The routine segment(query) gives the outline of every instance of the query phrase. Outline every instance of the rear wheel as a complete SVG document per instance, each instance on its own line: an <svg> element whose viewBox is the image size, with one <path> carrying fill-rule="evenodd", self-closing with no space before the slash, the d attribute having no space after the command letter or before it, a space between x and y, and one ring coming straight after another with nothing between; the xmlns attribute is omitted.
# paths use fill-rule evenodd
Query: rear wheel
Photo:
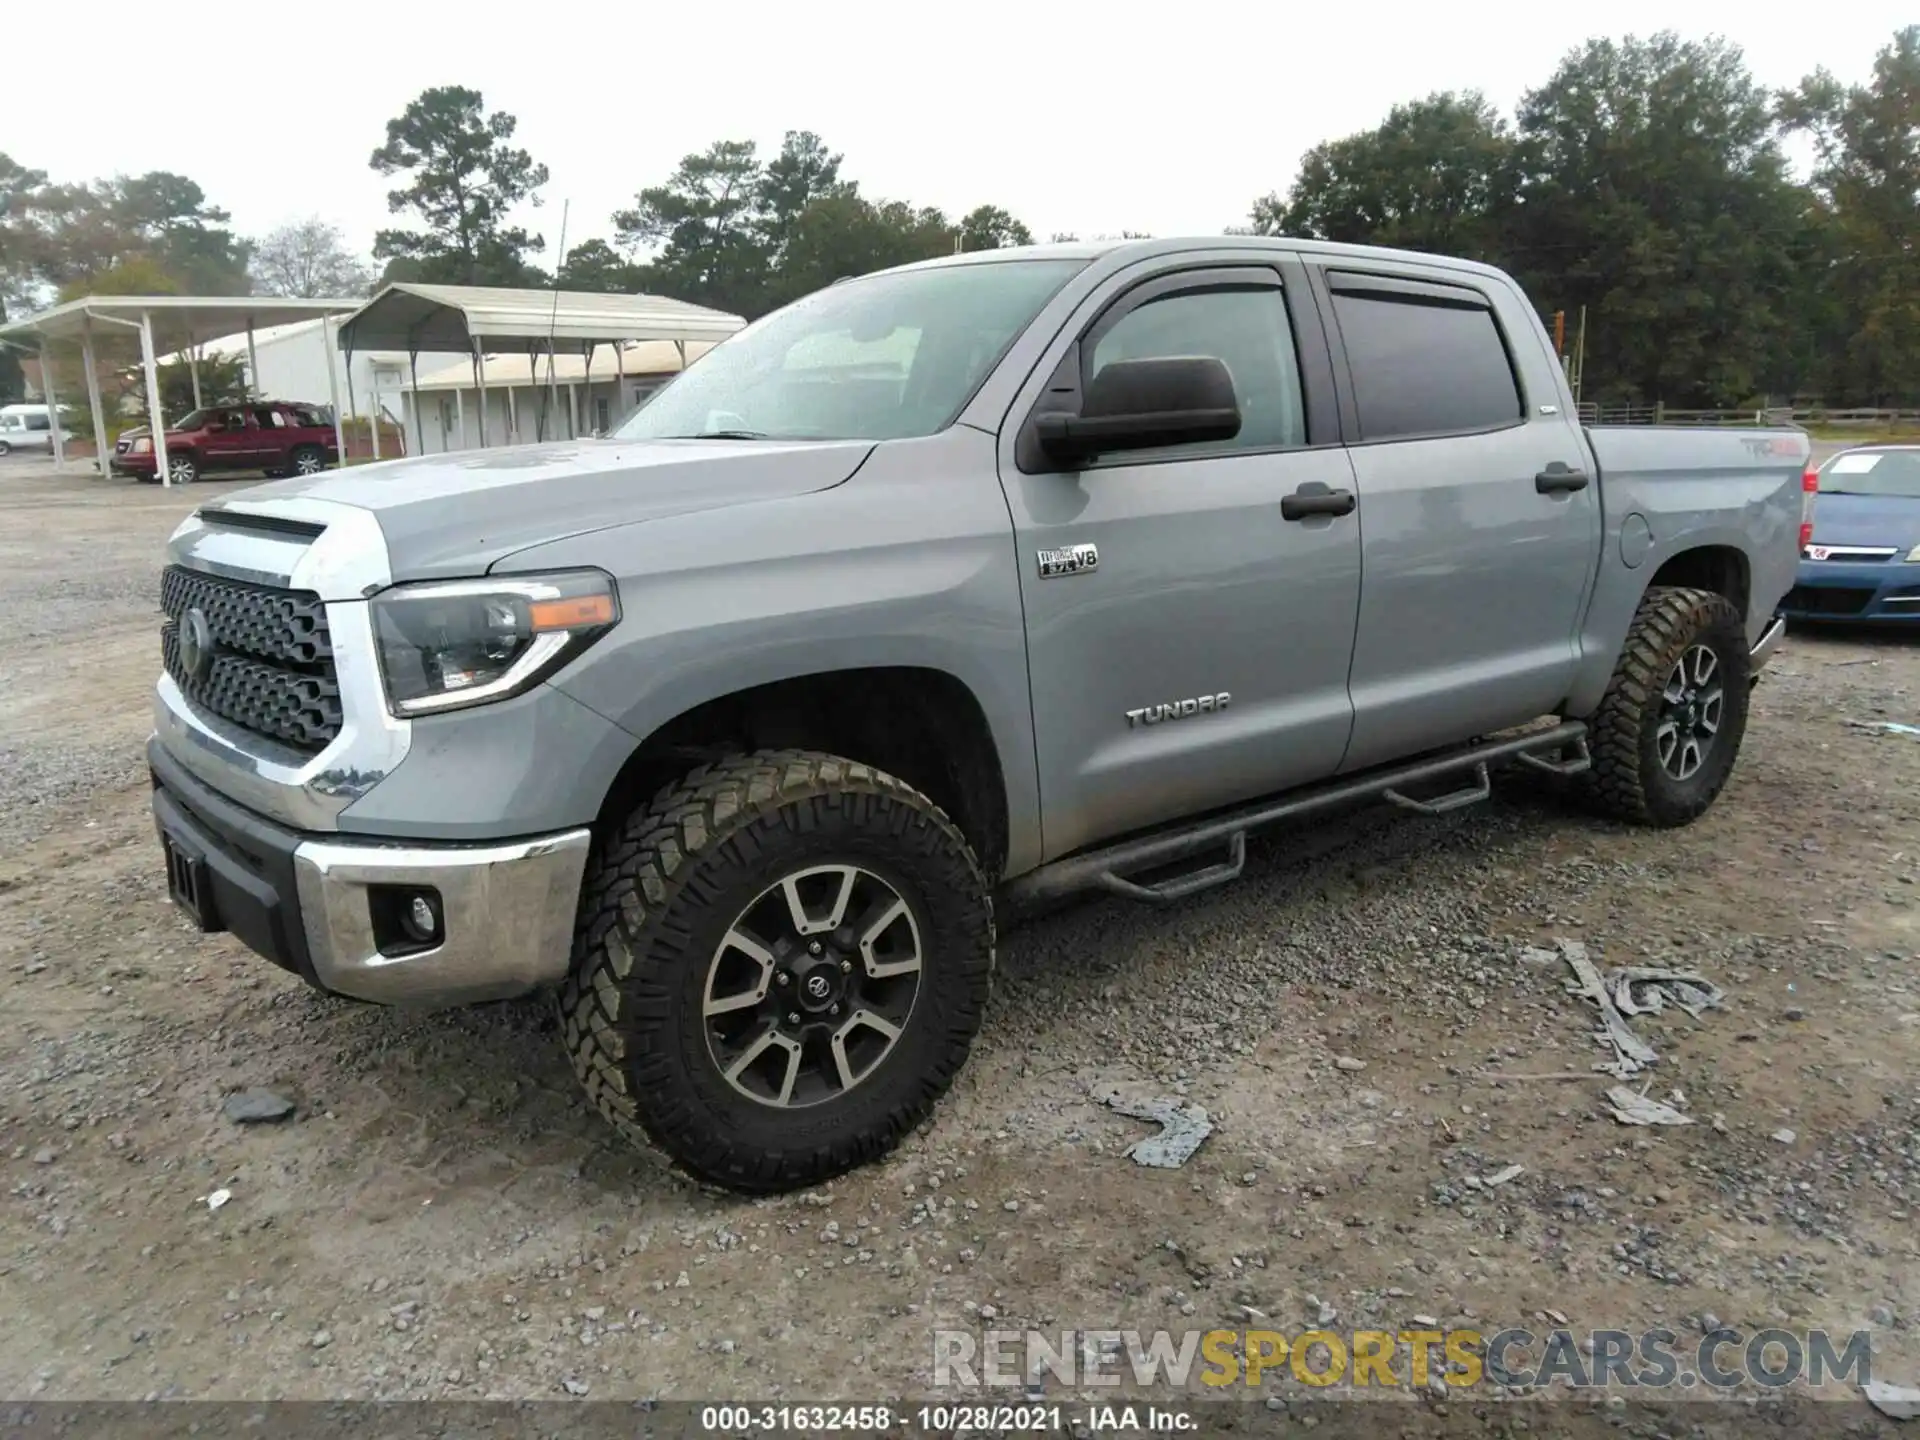
<svg viewBox="0 0 1920 1440"><path fill-rule="evenodd" d="M293 452L291 459L293 474L307 476L319 474L324 468L325 461L323 452L316 446L303 446Z"/></svg>
<svg viewBox="0 0 1920 1440"><path fill-rule="evenodd" d="M966 840L938 807L900 780L855 761L816 752L778 750L740 757L697 770L633 814L597 855L584 886L573 968L559 1001L562 1031L577 1074L601 1112L631 1138L656 1144L698 1177L738 1191L768 1193L817 1183L886 1153L927 1114L964 1062L984 1014L994 959L994 918L988 885Z"/></svg>
<svg viewBox="0 0 1920 1440"><path fill-rule="evenodd" d="M1709 809L1726 783L1739 752L1747 717L1750 658L1739 611L1721 594L1694 589L1659 586L1644 596L1592 726L1590 741L1593 764L1585 779L1587 792L1602 811L1635 823L1666 827L1688 824Z"/></svg>
<svg viewBox="0 0 1920 1440"><path fill-rule="evenodd" d="M9 443L0 439L0 458L3 458L11 454L11 447Z"/></svg>

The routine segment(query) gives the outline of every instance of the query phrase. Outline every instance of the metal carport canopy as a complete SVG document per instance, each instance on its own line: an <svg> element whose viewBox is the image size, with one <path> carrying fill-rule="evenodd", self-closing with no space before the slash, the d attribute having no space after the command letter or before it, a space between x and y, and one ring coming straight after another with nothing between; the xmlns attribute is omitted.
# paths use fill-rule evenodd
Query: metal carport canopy
<svg viewBox="0 0 1920 1440"><path fill-rule="evenodd" d="M596 344L624 340L719 341L745 327L743 317L659 296L402 283L389 284L339 326L341 348L471 353L477 346L508 339L551 344L556 350L583 351Z"/></svg>
<svg viewBox="0 0 1920 1440"><path fill-rule="evenodd" d="M619 341L669 341L683 347L689 342L720 342L746 326L743 317L655 295L458 286L397 281L387 285L339 326L339 345L348 353L369 349L406 351L414 361L420 352L463 352L471 355L481 409L481 445L486 448L486 351L507 342L523 343L529 357L529 379L538 386L534 357L543 349L549 357L548 395L536 421L543 439L548 410L558 403L558 386L551 358L559 351L578 352L590 358L596 345L611 343L620 364ZM415 444L425 452L420 405L414 400ZM417 365L409 363L414 393L418 390Z"/></svg>
<svg viewBox="0 0 1920 1440"><path fill-rule="evenodd" d="M101 475L107 474L104 420L94 353L94 339L122 328L139 331L146 391L161 484L170 485L155 356L245 331L251 340L254 329L353 312L361 303L351 298L329 299L241 296L85 296L0 326L0 341L40 351L50 404L57 405L47 360L49 347L57 342L77 340L81 344L99 453L95 458ZM343 464L346 452L333 346L325 333L334 327L321 325L321 339L326 352L337 440ZM58 420L54 425L57 466L64 464ZM259 372L249 343L250 372L257 385Z"/></svg>

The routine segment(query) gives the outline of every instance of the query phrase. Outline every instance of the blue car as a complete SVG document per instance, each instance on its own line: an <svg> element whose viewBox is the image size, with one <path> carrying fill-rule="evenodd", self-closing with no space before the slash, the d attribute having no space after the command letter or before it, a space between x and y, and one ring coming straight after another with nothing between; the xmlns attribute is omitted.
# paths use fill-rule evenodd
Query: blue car
<svg viewBox="0 0 1920 1440"><path fill-rule="evenodd" d="M1791 621L1839 621L1869 623L1920 623L1920 445L1876 445L1849 449L1832 457L1819 469L1810 541L1803 547L1796 582L1782 603L1782 610Z"/></svg>

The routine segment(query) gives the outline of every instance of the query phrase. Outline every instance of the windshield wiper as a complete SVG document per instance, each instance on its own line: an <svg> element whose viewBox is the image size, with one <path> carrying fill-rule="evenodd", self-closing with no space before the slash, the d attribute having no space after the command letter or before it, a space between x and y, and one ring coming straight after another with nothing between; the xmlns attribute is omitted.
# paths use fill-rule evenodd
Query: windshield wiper
<svg viewBox="0 0 1920 1440"><path fill-rule="evenodd" d="M762 440L772 438L768 433L755 430L734 428L713 430L686 435L665 436L661 438L682 439L695 439Z"/></svg>

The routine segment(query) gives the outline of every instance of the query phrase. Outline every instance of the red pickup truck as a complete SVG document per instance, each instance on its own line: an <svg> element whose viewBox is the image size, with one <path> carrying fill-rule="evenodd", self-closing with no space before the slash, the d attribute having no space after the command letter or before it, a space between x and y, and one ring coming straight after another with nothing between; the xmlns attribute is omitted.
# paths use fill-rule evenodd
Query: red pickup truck
<svg viewBox="0 0 1920 1440"><path fill-rule="evenodd" d="M331 421L315 407L281 402L255 402L243 405L218 406L194 410L165 432L170 480L188 484L206 475L237 471L260 472L271 478L295 474L313 474L340 461L337 440ZM118 439L110 465L111 473L151 483L158 480L157 465L150 433L145 428L127 432Z"/></svg>

